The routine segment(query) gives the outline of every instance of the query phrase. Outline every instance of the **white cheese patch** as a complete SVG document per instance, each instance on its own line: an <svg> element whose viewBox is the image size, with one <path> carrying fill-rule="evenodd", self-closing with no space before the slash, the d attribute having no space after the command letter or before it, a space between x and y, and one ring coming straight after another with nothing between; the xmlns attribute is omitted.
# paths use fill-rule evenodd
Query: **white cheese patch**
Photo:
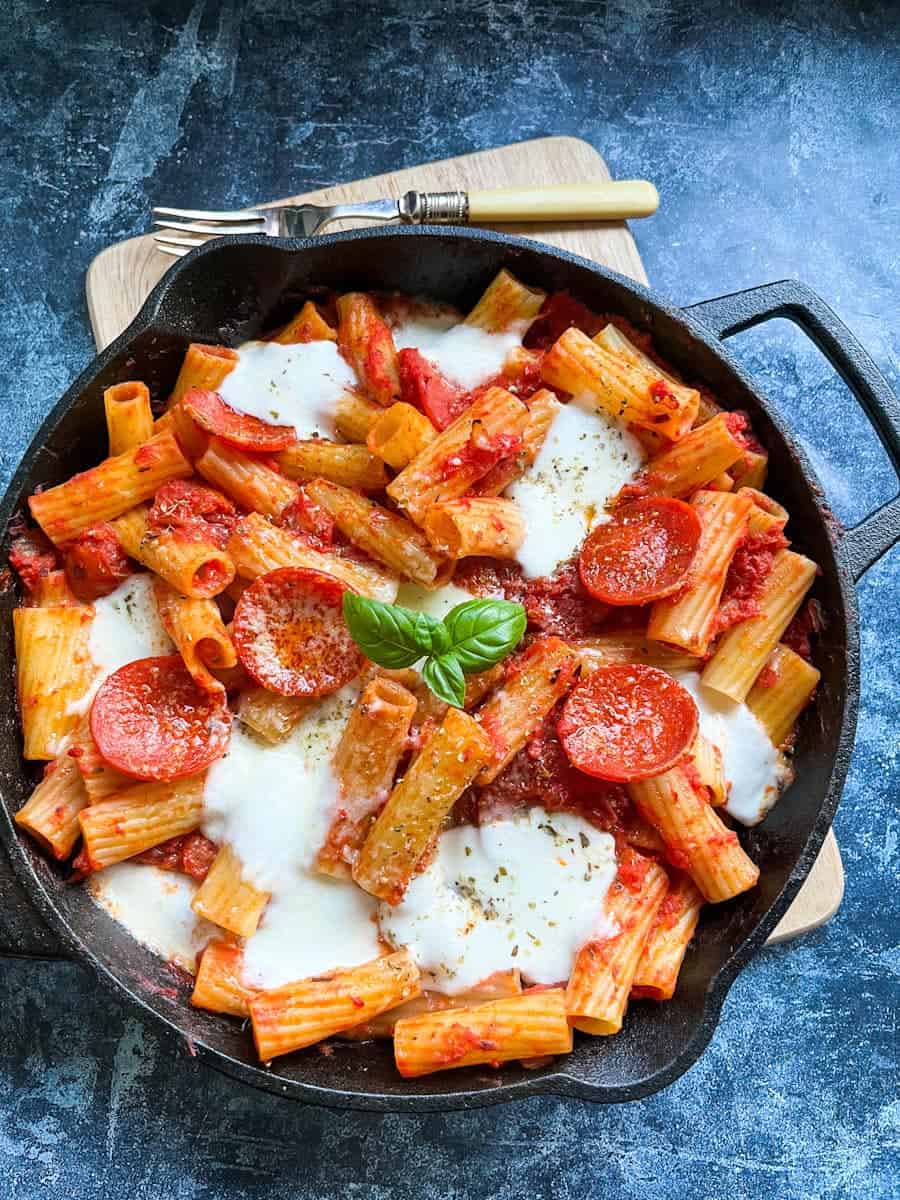
<svg viewBox="0 0 900 1200"><path fill-rule="evenodd" d="M375 902L353 884L317 874L311 867L333 819L340 794L332 767L332 757L356 698L357 688L349 686L318 704L282 744L268 745L236 724L227 754L210 767L204 791L204 832L217 843L230 845L241 862L245 878L272 896L256 931L245 947L244 976L250 986L273 987L336 967L354 966L378 956L380 946L374 921Z"/></svg>
<svg viewBox="0 0 900 1200"><path fill-rule="evenodd" d="M527 534L517 556L526 578L548 575L578 550L588 532L605 517L604 509L620 488L633 479L647 457L638 439L627 428L586 399L575 398L558 411L535 461L505 494L517 504L523 515Z"/></svg>
<svg viewBox="0 0 900 1200"><path fill-rule="evenodd" d="M305 439L317 436L331 438L335 437L334 410L336 401L346 389L354 387L357 381L353 370L340 354L335 342L323 341L286 345L273 342L251 341L239 347L237 364L218 389L223 400L232 408L272 424L294 426L298 438Z"/></svg>
<svg viewBox="0 0 900 1200"><path fill-rule="evenodd" d="M154 953L192 973L196 971L196 954L218 931L214 925L197 917L191 909L191 902L198 886L195 881L180 873L163 870L154 866L131 862L121 862L91 876L87 885L92 898L139 941Z"/></svg>
<svg viewBox="0 0 900 1200"><path fill-rule="evenodd" d="M501 333L490 333L476 326L457 323L457 318L446 313L428 317L418 316L403 321L392 331L396 349L415 348L427 359L434 364L445 378L468 391L483 383L502 371L505 361L513 349L521 345L521 339L528 323L521 324Z"/></svg>
<svg viewBox="0 0 900 1200"><path fill-rule="evenodd" d="M95 601L89 637L89 652L98 671L90 687L81 699L72 704L69 711L81 715L88 711L94 696L104 680L121 667L139 659L168 655L174 652L174 647L161 621L154 596L151 573L139 573L131 576L110 594Z"/></svg>
<svg viewBox="0 0 900 1200"><path fill-rule="evenodd" d="M604 911L605 898L616 871L614 839L572 813L548 813L538 806L508 819L477 827L465 825L444 832L430 866L411 882L399 906L380 905L379 922L383 934L396 948L406 945L439 990L452 994L464 991L498 970L518 968L527 982L551 984L568 980L577 951L588 939L612 936L618 929Z"/></svg>
<svg viewBox="0 0 900 1200"><path fill-rule="evenodd" d="M763 726L746 706L702 685L696 672L677 672L675 676L697 702L700 733L722 753L724 772L729 789L725 810L735 819L748 826L758 824L773 807L789 777L789 770L783 756L772 744Z"/></svg>
<svg viewBox="0 0 900 1200"><path fill-rule="evenodd" d="M396 603L401 606L424 613L438 620L442 620L453 608L475 598L473 594L451 583L431 591L412 583L402 583L398 591Z"/></svg>

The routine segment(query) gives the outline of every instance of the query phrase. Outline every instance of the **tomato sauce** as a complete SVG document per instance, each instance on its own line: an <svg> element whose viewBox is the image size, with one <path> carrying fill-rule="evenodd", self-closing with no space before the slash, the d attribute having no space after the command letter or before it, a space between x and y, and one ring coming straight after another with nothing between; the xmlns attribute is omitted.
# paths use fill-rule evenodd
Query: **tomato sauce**
<svg viewBox="0 0 900 1200"><path fill-rule="evenodd" d="M801 657L810 662L812 655L811 639L825 628L826 622L821 606L817 600L811 598L801 608L785 632L781 641Z"/></svg>
<svg viewBox="0 0 900 1200"><path fill-rule="evenodd" d="M8 557L10 565L14 568L26 590L31 594L38 589L41 579L57 568L57 557L53 546L41 531L36 529L25 529L20 526L20 531L16 532L11 544Z"/></svg>
<svg viewBox="0 0 900 1200"><path fill-rule="evenodd" d="M471 469L480 478L501 461L517 455L522 449L522 438L517 434L500 433L488 435L476 428L480 423L475 421L469 441L457 451L447 457L441 468L441 477L446 479L455 475L464 468Z"/></svg>
<svg viewBox="0 0 900 1200"><path fill-rule="evenodd" d="M171 532L184 541L210 541L220 549L224 548L238 518L235 506L220 493L204 485L191 481L177 479L165 483L156 493L148 515L148 531L154 533Z"/></svg>
<svg viewBox="0 0 900 1200"><path fill-rule="evenodd" d="M199 882L203 882L218 852L218 846L198 831L172 838L136 856L135 861L165 870L174 871L187 875Z"/></svg>
<svg viewBox="0 0 900 1200"><path fill-rule="evenodd" d="M604 317L599 315L577 300L567 292L557 292L547 297L538 316L529 329L523 341L526 348L544 350L549 349L568 328L575 326L590 337L594 336L608 323Z"/></svg>
<svg viewBox="0 0 900 1200"><path fill-rule="evenodd" d="M561 702L550 713L503 772L491 783L476 792L468 793L468 808L462 804L455 815L460 819L477 813L478 823L485 823L525 808L539 806L551 811L575 812L603 831L623 836L633 818L633 812L625 787L589 777L571 765L560 743L556 728L561 708Z"/></svg>
<svg viewBox="0 0 900 1200"><path fill-rule="evenodd" d="M744 449L760 454L766 451L754 434L747 413L741 410L725 413L725 422L729 431Z"/></svg>
<svg viewBox="0 0 900 1200"><path fill-rule="evenodd" d="M789 544L781 530L774 527L761 533L748 535L736 551L729 567L716 620L715 629L717 635L739 622L755 616L760 612L760 597L771 571L776 554Z"/></svg>
<svg viewBox="0 0 900 1200"><path fill-rule="evenodd" d="M288 505L280 514L278 524L294 533L301 535L306 542L316 549L327 550L333 547L335 539L336 525L330 513L311 499L305 489L301 486L297 498Z"/></svg>
<svg viewBox="0 0 900 1200"><path fill-rule="evenodd" d="M518 564L483 558L461 560L454 578L457 584L479 596L504 598L525 605L530 631L565 637L587 636L597 631L609 612L608 606L595 600L584 587L579 576L577 560L573 559L561 565L553 575L526 580Z"/></svg>
<svg viewBox="0 0 900 1200"><path fill-rule="evenodd" d="M472 403L472 396L450 383L430 361L415 348L405 348L398 352L398 362L401 386L401 399L422 411L439 431L446 428Z"/></svg>
<svg viewBox="0 0 900 1200"><path fill-rule="evenodd" d="M81 600L89 603L114 591L133 572L131 562L118 540L114 529L109 523L100 523L82 532L64 551L64 566L67 580L73 593Z"/></svg>

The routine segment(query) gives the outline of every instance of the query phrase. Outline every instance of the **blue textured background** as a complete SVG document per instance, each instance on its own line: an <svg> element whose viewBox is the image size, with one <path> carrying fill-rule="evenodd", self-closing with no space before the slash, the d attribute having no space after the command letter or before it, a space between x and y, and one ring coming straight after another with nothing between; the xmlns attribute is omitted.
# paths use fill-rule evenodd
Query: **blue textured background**
<svg viewBox="0 0 900 1200"><path fill-rule="evenodd" d="M747 6L728 0L619 0L606 6L525 2L306 4L10 0L0 34L0 398L3 415L0 473L4 484L40 418L93 352L82 291L88 261L111 241L143 231L151 202L233 205L549 132L578 135L597 145L618 177L652 177L663 195L660 214L634 228L649 275L659 292L683 303L784 276L802 277L834 306L898 388L898 317L900 28L892 4L791 3ZM897 1057L898 937L897 738L898 552L873 568L860 588L863 655L862 711L856 755L836 825L849 880L843 908L828 928L759 957L734 986L713 1043L700 1063L662 1095L615 1110L544 1099L468 1114L403 1117L328 1113L256 1094L196 1064L137 1020L75 965L0 960L0 1196L86 1198L589 1196L674 1200L692 1197L885 1197L896 1194L900 1140ZM736 339L732 345L808 443L837 514L850 524L896 490L885 455L828 366L790 326L779 322Z"/></svg>

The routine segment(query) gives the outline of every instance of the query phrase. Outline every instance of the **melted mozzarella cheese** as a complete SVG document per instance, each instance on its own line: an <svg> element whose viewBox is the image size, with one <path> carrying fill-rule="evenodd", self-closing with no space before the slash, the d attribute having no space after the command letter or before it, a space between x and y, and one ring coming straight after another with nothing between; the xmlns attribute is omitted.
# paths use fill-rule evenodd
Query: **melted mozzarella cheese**
<svg viewBox="0 0 900 1200"><path fill-rule="evenodd" d="M438 620L442 620L453 608L474 598L471 593L451 583L431 591L411 583L402 583L398 590L396 603L401 606L425 613Z"/></svg>
<svg viewBox="0 0 900 1200"><path fill-rule="evenodd" d="M528 982L552 984L568 979L577 950L592 937L609 937L617 930L604 911L604 901L616 870L614 839L575 815L532 808L524 813L480 827L460 826L443 833L430 866L410 883L402 902L396 906L380 905L378 918L383 935L395 946L407 946L422 969L429 973L438 989L453 994L464 991L499 969L519 968Z"/></svg>
<svg viewBox="0 0 900 1200"><path fill-rule="evenodd" d="M340 354L334 341L322 341L285 345L273 342L250 341L240 347L237 365L224 380L219 390L224 401L232 408L270 423L293 426L299 438L334 437L334 410L336 401L345 390L356 385L355 373Z"/></svg>
<svg viewBox="0 0 900 1200"><path fill-rule="evenodd" d="M758 824L773 807L789 778L789 770L784 758L771 742L763 726L746 706L702 685L699 674L678 672L675 676L697 702L700 732L721 751L725 777L729 788L725 809L735 819L748 826Z"/></svg>
<svg viewBox="0 0 900 1200"><path fill-rule="evenodd" d="M504 364L511 351L519 345L527 324L519 325L501 333L491 333L476 326L459 322L455 315L440 313L433 316L417 316L402 322L392 331L396 349L415 348L427 359L435 365L444 377L468 391L501 372Z"/></svg>
<svg viewBox="0 0 900 1200"><path fill-rule="evenodd" d="M357 694L352 686L321 702L297 727L283 744L267 745L236 725L227 754L209 768L204 793L204 832L217 843L230 845L241 862L245 878L272 896L255 934L246 942L243 975L250 986L273 987L336 967L357 965L379 955L379 942L374 921L374 901L352 883L324 877L312 870L313 860L325 837L337 806L340 791L330 763Z"/></svg>
<svg viewBox="0 0 900 1200"><path fill-rule="evenodd" d="M535 460L522 477L507 489L506 495L516 502L525 520L526 535L517 557L527 578L548 575L577 551L589 531L604 518L604 509L620 488L631 480L646 460L642 446L624 426L584 398L575 398L560 409Z"/></svg>
<svg viewBox="0 0 900 1200"><path fill-rule="evenodd" d="M175 872L165 871L153 866L123 861L89 878L88 887L92 898L151 951L193 973L196 968L196 954L217 931L215 925L196 917L191 908L191 902L198 886L192 879Z"/></svg>
<svg viewBox="0 0 900 1200"><path fill-rule="evenodd" d="M82 714L87 711L97 691L105 679L125 664L144 658L171 654L174 648L160 618L153 592L152 577L148 572L131 576L110 594L95 601L89 637L89 652L98 671L90 687L83 697L70 706L70 712Z"/></svg>

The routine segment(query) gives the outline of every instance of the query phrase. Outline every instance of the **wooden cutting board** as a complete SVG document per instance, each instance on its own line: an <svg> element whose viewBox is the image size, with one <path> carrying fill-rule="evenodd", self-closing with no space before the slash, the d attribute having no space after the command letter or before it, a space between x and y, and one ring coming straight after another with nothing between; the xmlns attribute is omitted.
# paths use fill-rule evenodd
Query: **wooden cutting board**
<svg viewBox="0 0 900 1200"><path fill-rule="evenodd" d="M609 172L601 156L586 142L570 137L549 137L428 164L302 194L279 203L319 202L332 203L401 195L409 189L432 190L474 189L518 185L610 179ZM155 250L151 236L142 236L109 247L94 259L87 272L86 287L88 307L97 346L101 350L125 329L173 260ZM505 226L506 231L524 234L582 255L643 283L649 282L632 236L624 223L591 224L580 223L562 226ZM802 934L827 922L840 905L845 884L840 854L831 831L798 897L769 940L773 943ZM160 198L171 204L189 206L193 199L186 194ZM356 221L329 226L329 232L358 225Z"/></svg>

